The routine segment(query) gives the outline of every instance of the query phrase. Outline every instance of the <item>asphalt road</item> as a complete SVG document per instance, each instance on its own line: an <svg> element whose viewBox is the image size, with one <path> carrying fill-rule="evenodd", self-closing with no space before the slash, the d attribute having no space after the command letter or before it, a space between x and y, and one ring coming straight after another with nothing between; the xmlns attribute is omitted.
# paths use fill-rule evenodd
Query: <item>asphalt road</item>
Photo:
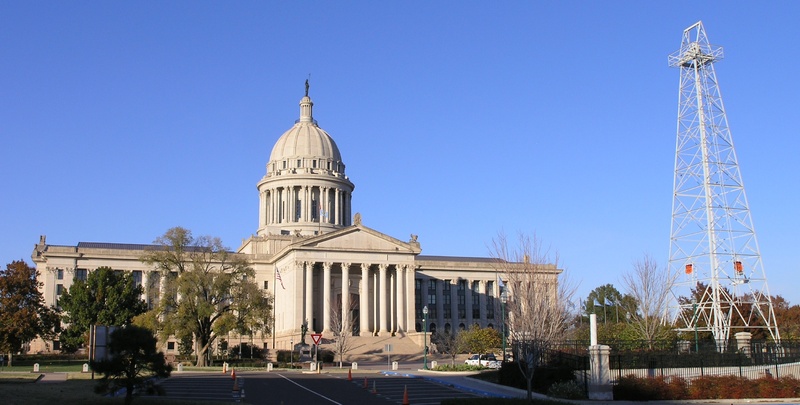
<svg viewBox="0 0 800 405"><path fill-rule="evenodd" d="M375 373L353 375L352 381L348 381L347 374L340 373L330 374L306 374L296 371L274 371L270 373L262 372L237 372L237 384L244 395L242 402L257 405L267 405L356 404L360 405L375 404L402 404L404 391L407 390L410 403L417 405L430 404L439 404L442 399L475 397L475 394L460 391L453 388L422 379L397 376L387 376ZM181 399L225 401L234 402L232 391L234 382L229 375L205 373L177 373L161 383L167 397Z"/></svg>

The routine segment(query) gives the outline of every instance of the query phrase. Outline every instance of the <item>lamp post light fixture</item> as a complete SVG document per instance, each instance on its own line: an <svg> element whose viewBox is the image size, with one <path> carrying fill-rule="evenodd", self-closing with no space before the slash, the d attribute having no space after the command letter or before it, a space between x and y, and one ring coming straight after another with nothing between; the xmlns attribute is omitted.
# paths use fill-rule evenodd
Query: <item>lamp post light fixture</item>
<svg viewBox="0 0 800 405"><path fill-rule="evenodd" d="M428 369L427 362L427 354L428 350L427 345L427 336L426 338L427 330L427 321L428 307L424 306L422 310L423 316L423 361L424 369L426 370Z"/></svg>
<svg viewBox="0 0 800 405"><path fill-rule="evenodd" d="M504 364L506 360L506 332L505 309L505 305L507 302L507 291L503 287L500 296L501 303L502 323L502 348L503 352L502 359Z"/></svg>

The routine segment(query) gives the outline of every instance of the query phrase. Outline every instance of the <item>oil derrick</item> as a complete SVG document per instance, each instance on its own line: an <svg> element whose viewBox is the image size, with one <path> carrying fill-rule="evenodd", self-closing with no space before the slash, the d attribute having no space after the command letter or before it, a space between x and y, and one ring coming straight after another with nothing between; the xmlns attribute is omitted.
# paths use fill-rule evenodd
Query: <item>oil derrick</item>
<svg viewBox="0 0 800 405"><path fill-rule="evenodd" d="M780 338L754 227L714 66L723 56L722 48L710 44L701 21L684 30L680 49L668 57L669 65L680 70L676 150L670 242L669 269L677 278L672 291L677 303L676 313L679 330L689 332L711 332L719 351L726 351L732 333L766 330L766 336L779 343Z"/></svg>

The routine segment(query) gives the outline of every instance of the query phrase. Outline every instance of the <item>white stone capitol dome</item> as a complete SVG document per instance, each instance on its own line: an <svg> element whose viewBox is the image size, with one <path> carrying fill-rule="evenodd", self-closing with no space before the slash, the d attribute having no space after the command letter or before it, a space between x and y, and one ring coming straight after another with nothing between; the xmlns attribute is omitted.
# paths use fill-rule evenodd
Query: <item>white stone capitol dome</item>
<svg viewBox="0 0 800 405"><path fill-rule="evenodd" d="M300 119L296 121L295 125L283 134L277 141L272 150L269 161L277 163L282 161L300 159L318 159L335 163L341 163L341 154L336 144L330 135L318 126L312 115L313 101L306 95L300 101L301 112Z"/></svg>

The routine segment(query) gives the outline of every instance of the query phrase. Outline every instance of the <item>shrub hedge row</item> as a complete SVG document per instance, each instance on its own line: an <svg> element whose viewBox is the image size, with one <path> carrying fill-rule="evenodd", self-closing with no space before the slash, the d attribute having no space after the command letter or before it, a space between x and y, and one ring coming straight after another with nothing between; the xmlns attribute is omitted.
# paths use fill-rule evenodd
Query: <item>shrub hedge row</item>
<svg viewBox="0 0 800 405"><path fill-rule="evenodd" d="M736 376L706 376L695 379L690 382L680 377L663 377L647 378L631 376L621 377L619 382L614 388L614 400L675 400L698 399L732 399L755 398L791 398L800 397L800 380L790 376L779 378L764 377L754 380Z"/></svg>

